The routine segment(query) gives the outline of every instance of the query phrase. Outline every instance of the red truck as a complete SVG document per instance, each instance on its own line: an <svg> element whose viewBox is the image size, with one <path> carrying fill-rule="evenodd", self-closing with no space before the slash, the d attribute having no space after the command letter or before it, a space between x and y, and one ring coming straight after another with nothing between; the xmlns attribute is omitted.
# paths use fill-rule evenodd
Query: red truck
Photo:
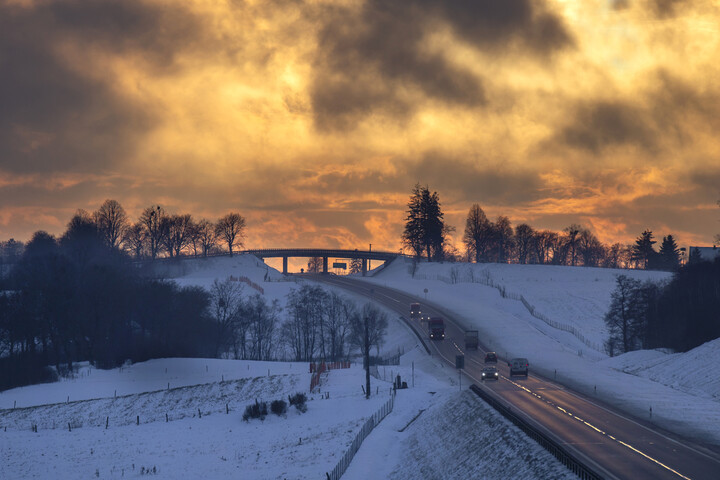
<svg viewBox="0 0 720 480"><path fill-rule="evenodd" d="M445 337L445 329L444 320L439 317L432 317L428 322L428 328L429 338L435 340L443 340Z"/></svg>

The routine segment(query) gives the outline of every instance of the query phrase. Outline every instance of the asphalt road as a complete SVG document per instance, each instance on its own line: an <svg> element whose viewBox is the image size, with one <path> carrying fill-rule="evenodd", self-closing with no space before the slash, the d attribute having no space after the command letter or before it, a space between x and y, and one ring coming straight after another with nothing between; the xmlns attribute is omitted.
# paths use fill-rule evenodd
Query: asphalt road
<svg viewBox="0 0 720 480"><path fill-rule="evenodd" d="M580 395L561 385L533 374L531 364L529 377L510 376L505 359L501 358L497 365L500 375L499 380L481 382L480 377L486 351L481 344L478 350L464 351L464 331L448 312L440 306L429 305L421 299L396 290L340 276L328 275L314 275L307 278L333 285L366 296L403 316L430 349L432 355L441 357L454 367L456 354L465 354L465 375L476 384L486 389L561 443L570 448L606 478L642 480L669 479L720 479L720 455L691 441L660 430L644 421L636 419L596 400ZM446 339L434 341L427 338L427 327L417 320L409 320L409 305L414 302L421 303L423 315L444 317L446 326Z"/></svg>

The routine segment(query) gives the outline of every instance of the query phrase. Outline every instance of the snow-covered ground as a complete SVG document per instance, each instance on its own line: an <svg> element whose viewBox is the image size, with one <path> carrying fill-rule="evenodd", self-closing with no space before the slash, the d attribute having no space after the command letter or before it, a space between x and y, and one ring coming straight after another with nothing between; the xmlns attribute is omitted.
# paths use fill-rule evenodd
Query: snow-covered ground
<svg viewBox="0 0 720 480"><path fill-rule="evenodd" d="M498 478L566 478L566 469L469 392L458 392L456 370L425 354L413 333L390 311L390 325L383 355L404 352L399 366L380 367L372 381L374 394L369 401L363 398L364 373L358 366L325 374L320 393L309 393L308 410L303 415L291 408L286 417L269 416L263 421L242 422L242 409L256 399L271 401L309 388L308 364L207 359L159 359L104 372L82 363L75 378L0 392L0 478L137 478L149 474L162 478L321 478L336 465L364 423L390 396L390 380L397 374L411 387L397 392L394 409L362 445L344 478L436 478L440 476ZM720 445L720 376L697 365L715 365L720 359L720 339L683 354L643 351L610 358L599 348L605 337L603 320L618 273L644 280L665 280L669 275L656 272L517 265L419 264L413 279L409 262L395 261L369 280L424 297L457 315L464 324L479 329L484 343L506 356L528 356L532 368L587 393L596 396L642 417L653 407L653 420L666 428ZM234 278L243 283L245 295L259 293L284 305L287 294L299 285L293 277L286 277L251 256L188 261L164 267L160 275L184 285L210 286L215 279ZM460 443L444 437L447 432L464 437Z"/></svg>
<svg viewBox="0 0 720 480"><path fill-rule="evenodd" d="M697 369L696 365L713 365L712 358L718 358L719 341L711 342L686 353L670 355L659 352L634 352L610 359L601 347L594 349L580 339L581 335L601 345L604 338L603 316L609 306L617 275L627 275L640 280L665 281L671 276L662 272L528 265L419 263L413 279L411 261L396 260L377 275L364 280L414 294L452 313L468 328L479 329L482 343L506 357L527 357L533 370L616 406L638 417L649 419L652 407L652 422L699 441L720 445L720 373L710 368ZM527 307L516 298L521 295L543 317L556 324L573 326L578 335L553 326L531 314Z"/></svg>

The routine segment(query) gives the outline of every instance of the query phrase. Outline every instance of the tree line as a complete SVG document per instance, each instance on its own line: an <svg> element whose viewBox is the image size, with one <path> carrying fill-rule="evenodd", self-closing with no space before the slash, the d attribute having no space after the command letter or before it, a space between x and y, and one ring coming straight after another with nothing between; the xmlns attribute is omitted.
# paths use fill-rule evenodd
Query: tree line
<svg viewBox="0 0 720 480"><path fill-rule="evenodd" d="M73 221L92 224L106 247L123 252L135 259L154 259L159 257L200 256L227 252L232 256L233 252L242 247L245 236L246 220L240 213L231 212L220 218L214 223L204 218L195 221L191 214L171 214L161 205L152 205L145 208L135 222L131 221L121 204L115 200L108 199L96 211L89 213L81 209L73 216ZM20 258L24 245L20 242L11 239L0 243L0 273L7 271L7 266L15 262Z"/></svg>
<svg viewBox="0 0 720 480"><path fill-rule="evenodd" d="M652 231L646 230L637 239L634 245L625 246L618 243L607 245L601 242L591 230L578 224L571 224L560 232L545 229L539 230L524 222L514 226L507 216L500 215L492 222L478 203L471 206L467 215L462 240L465 250L462 254L449 240L449 235L455 230L445 222L438 193L430 191L429 187L416 184L411 193L401 243L411 251L416 259L425 258L435 261L455 261L584 266L615 268L637 268L674 270L680 266L680 251L673 235L664 236L659 252L654 249L655 242Z"/></svg>
<svg viewBox="0 0 720 480"><path fill-rule="evenodd" d="M239 359L268 360L280 358L298 361L313 361L319 359L330 361L348 360L352 352L363 346L364 326L368 321L370 333L370 343L378 352L383 343L388 323L387 316L370 303L360 307L354 302L335 292L329 292L319 286L303 285L299 288L291 290L287 297L283 321L280 314L282 310L277 300L268 304L261 295L243 296L243 285L228 279L223 281L216 280L210 290L210 311L218 326L214 352L216 356Z"/></svg>
<svg viewBox="0 0 720 480"><path fill-rule="evenodd" d="M122 246L120 229L108 225L97 212L92 215L80 211L72 217L63 235L57 238L43 231L36 232L26 246L12 240L1 245L15 254L0 282L0 390L50 380L56 375L72 372L75 362L89 361L99 368L113 368L129 360L134 362L163 357L215 357L264 360L283 358L304 361L319 359L344 360L361 344L364 322L369 321L372 345L379 349L387 324L387 317L372 306L360 306L335 293L329 293L319 287L304 286L289 293L284 317L278 301L268 302L261 294L244 295L242 284L231 279L215 281L209 291L199 287L179 287L176 283L145 277L132 261L133 257ZM162 219L162 211L153 206L154 213Z"/></svg>
<svg viewBox="0 0 720 480"><path fill-rule="evenodd" d="M211 356L211 342L215 326L207 311L209 296L201 287L180 287L173 283L141 277L140 270L129 262L127 253L112 247L96 223L89 216L79 213L72 218L60 239L41 231L35 233L3 280L0 290L0 389L48 380L54 375L72 371L74 362L89 361L103 369L122 364L125 360L140 361L152 358L174 356ZM47 369L48 364L55 367L55 374Z"/></svg>
<svg viewBox="0 0 720 480"><path fill-rule="evenodd" d="M675 272L670 282L660 283L649 281L643 282L621 275L617 277L615 290L612 295L610 308L605 317L609 333L605 346L610 356L640 349L669 348L682 353L720 336L720 258L713 261L700 261L692 262Z"/></svg>

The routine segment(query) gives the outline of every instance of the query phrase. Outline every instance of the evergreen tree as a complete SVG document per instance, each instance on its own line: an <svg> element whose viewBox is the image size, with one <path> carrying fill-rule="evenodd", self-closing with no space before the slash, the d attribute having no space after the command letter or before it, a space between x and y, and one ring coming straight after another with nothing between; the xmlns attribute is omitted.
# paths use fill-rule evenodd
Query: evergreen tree
<svg viewBox="0 0 720 480"><path fill-rule="evenodd" d="M408 205L408 214L402 238L404 244L413 250L416 257L420 257L424 252L429 260L442 261L446 236L450 229L444 222L438 192L431 192L427 186L423 187L416 183Z"/></svg>
<svg viewBox="0 0 720 480"><path fill-rule="evenodd" d="M652 231L646 230L637 238L635 243L632 247L632 260L636 261L641 268L647 269L654 266L656 253L653 246L656 242L653 238Z"/></svg>
<svg viewBox="0 0 720 480"><path fill-rule="evenodd" d="M659 253L660 263L660 268L673 271L679 267L680 263L680 251L675 240L672 235L669 235L665 237L664 236Z"/></svg>

